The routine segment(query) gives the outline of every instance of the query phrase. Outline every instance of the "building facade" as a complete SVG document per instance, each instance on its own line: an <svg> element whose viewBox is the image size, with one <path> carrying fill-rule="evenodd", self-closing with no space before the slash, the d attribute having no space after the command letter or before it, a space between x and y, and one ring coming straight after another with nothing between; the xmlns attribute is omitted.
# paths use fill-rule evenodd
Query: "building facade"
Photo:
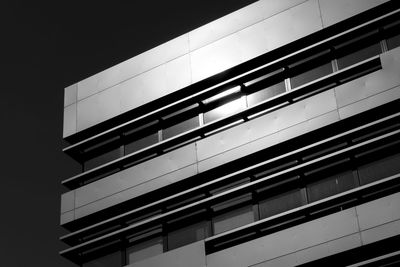
<svg viewBox="0 0 400 267"><path fill-rule="evenodd" d="M68 189L61 196L60 225L69 230L60 240L68 245L60 254L81 266L181 267L290 266L398 266L400 258L400 6L398 1L370 0L261 0L66 88L64 108L64 139L71 143L63 151L82 164L82 172L61 182Z"/></svg>

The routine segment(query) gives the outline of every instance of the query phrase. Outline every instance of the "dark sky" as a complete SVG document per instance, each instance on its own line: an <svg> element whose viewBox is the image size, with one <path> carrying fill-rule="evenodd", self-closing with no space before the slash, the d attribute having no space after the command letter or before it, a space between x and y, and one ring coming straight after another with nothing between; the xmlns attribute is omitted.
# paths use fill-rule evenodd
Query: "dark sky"
<svg viewBox="0 0 400 267"><path fill-rule="evenodd" d="M66 232L59 226L60 195L64 190L60 184L62 180L75 174L78 170L78 165L61 151L63 146L62 133L63 88L100 71L242 7L255 0L209 0L193 1L189 0L125 1L119 3L115 1L102 2L98 1L36 1L0 0L1 82L0 115L1 153L1 171L0 266L10 267L61 266L76 266L61 258L57 253L65 247L57 238Z"/></svg>

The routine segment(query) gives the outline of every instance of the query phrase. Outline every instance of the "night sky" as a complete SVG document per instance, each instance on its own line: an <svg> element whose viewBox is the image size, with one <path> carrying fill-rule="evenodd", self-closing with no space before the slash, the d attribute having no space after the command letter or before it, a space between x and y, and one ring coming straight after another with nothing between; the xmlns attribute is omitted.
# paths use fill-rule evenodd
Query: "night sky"
<svg viewBox="0 0 400 267"><path fill-rule="evenodd" d="M2 152L0 165L1 169L0 266L8 267L61 266L76 266L58 255L59 251L67 247L57 240L62 235L66 233L59 225L60 194L65 191L60 182L78 172L80 166L61 152L64 145L62 137L63 88L118 63L240 8L255 0L212 0L192 1L188 0L126 1L119 3L112 1L105 3L98 1L20 1L0 0L1 67L1 126L0 131Z"/></svg>

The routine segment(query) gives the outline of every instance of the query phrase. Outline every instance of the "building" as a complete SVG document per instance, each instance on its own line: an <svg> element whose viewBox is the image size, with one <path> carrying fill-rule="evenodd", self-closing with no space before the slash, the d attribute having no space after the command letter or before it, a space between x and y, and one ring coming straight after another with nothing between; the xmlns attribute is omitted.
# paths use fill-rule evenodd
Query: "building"
<svg viewBox="0 0 400 267"><path fill-rule="evenodd" d="M63 150L82 164L82 172L61 182L69 190L61 196L61 225L71 232L59 238L70 246L59 254L82 266L186 267L283 266L383 266L394 266L400 261L400 137L400 6L398 1L370 0L261 0L77 83L65 89L64 138L71 144Z"/></svg>

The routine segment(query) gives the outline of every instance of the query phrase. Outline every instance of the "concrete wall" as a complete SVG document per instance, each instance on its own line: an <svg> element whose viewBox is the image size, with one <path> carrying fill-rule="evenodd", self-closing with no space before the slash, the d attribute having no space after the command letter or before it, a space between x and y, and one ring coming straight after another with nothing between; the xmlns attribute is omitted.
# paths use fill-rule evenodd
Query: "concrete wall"
<svg viewBox="0 0 400 267"><path fill-rule="evenodd" d="M342 0L338 1L322 0L261 0L161 45L119 64L105 70L75 84L65 88L64 119L64 128L63 137L66 137L175 91L281 46L363 11L385 2L384 0Z"/></svg>
<svg viewBox="0 0 400 267"><path fill-rule="evenodd" d="M278 110L219 133L129 168L69 192L62 195L61 208L61 224L74 220L164 186L176 182L230 161L269 147L281 142L372 108L396 99L400 98L400 47L381 55L382 69L342 85Z"/></svg>
<svg viewBox="0 0 400 267"><path fill-rule="evenodd" d="M146 259L140 262L128 265L130 267L153 267L160 266L167 267L186 266L229 267L240 267L295 266L344 251L400 234L400 192L364 204L305 223L220 251L205 256L203 240L169 252Z"/></svg>

